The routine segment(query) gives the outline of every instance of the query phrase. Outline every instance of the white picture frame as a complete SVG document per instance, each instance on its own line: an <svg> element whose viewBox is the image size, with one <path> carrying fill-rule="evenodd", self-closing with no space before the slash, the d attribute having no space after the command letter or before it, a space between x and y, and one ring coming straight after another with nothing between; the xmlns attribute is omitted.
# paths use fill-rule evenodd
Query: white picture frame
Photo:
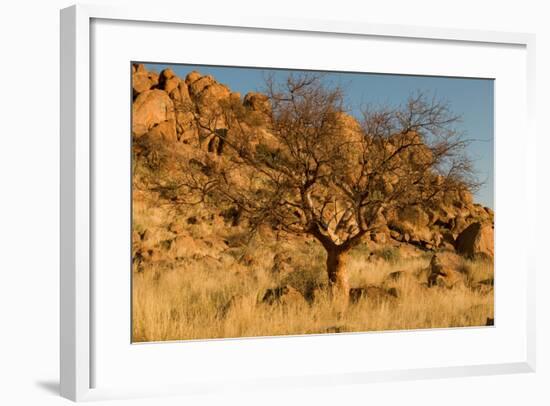
<svg viewBox="0 0 550 406"><path fill-rule="evenodd" d="M92 200L92 154L98 153L91 148L91 89L94 85L91 74L92 52L91 26L94 20L122 21L130 24L140 22L183 24L204 27L219 27L283 31L290 35L294 33L343 34L376 38L404 38L416 40L433 40L464 45L480 43L510 45L524 48L526 56L526 109L525 132L526 154L534 154L535 144L534 119L534 90L535 84L534 61L534 35L522 33L489 32L468 30L298 19L257 18L251 19L227 19L222 16L189 16L184 8L167 10L78 5L61 10L61 226L60 307L61 395L76 401L103 398L122 397L172 393L179 394L215 391L224 387L217 382L182 383L145 390L138 388L95 388L92 372L96 356L92 340L95 323L92 316L94 283L92 275L94 246L91 234L94 230ZM239 382L239 388L354 383L361 383L384 380L413 379L525 372L535 371L535 262L532 253L527 255L524 269L526 281L525 305L525 356L520 361L429 367L419 367L373 371L357 371L352 373L316 374L303 375L299 378L288 376ZM535 214L535 180L524 184L531 231ZM535 179L535 162L527 159L524 180ZM534 231L526 237L534 242Z"/></svg>

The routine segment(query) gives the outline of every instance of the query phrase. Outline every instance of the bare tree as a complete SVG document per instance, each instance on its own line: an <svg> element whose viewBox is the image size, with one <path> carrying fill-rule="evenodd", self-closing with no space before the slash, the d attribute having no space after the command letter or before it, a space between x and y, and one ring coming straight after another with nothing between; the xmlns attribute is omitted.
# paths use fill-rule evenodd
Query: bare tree
<svg viewBox="0 0 550 406"><path fill-rule="evenodd" d="M202 138L218 139L222 146L211 150L216 154L205 152L203 160L180 158L178 170L171 170L170 181L157 182L156 190L165 193L174 204L230 204L236 206L253 233L261 224L267 224L285 233L313 236L327 252L326 268L329 284L335 296L347 299L349 286L345 263L350 250L379 228L382 210L402 208L411 205L429 205L442 198L446 192L472 188L475 184L471 164L464 151L466 142L454 128L458 119L443 102L419 94L412 96L403 106L365 109L360 123L345 112L343 92L339 87L324 87L322 77L305 74L297 76L290 75L283 84L267 79L266 92L272 110L261 119L234 100L219 103L207 112L193 112Z"/></svg>

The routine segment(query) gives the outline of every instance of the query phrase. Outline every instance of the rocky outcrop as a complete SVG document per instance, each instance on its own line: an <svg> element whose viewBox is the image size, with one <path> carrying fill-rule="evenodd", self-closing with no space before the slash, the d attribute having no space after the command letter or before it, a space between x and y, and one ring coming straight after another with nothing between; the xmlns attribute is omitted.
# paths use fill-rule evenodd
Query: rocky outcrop
<svg viewBox="0 0 550 406"><path fill-rule="evenodd" d="M419 206L415 205L388 213L389 220L388 225L390 229L398 232L402 235L402 239L406 242L421 244L433 244L434 242L432 232L429 227L430 225L430 217L426 211Z"/></svg>
<svg viewBox="0 0 550 406"><path fill-rule="evenodd" d="M493 250L492 227L494 214L491 209L472 203L472 195L468 191L449 192L441 199L425 206L414 205L398 209L393 209L384 211L379 229L387 235L383 239L378 235L377 240L373 238L374 242L389 240L394 240L411 244L427 250L436 250L441 249L454 250L460 246L458 251L462 254L471 256L473 251L491 256ZM484 224L482 241L477 244L475 249L470 241L474 237L465 238L472 233L473 229L464 234L465 230L475 223ZM457 239L462 235L460 245ZM387 231L384 231L384 223L387 227Z"/></svg>
<svg viewBox="0 0 550 406"><path fill-rule="evenodd" d="M270 99L265 95L255 92L247 93L243 99L213 77L196 71L190 72L183 80L171 69L165 69L159 74L147 71L144 65L137 64L132 66L133 87L134 91L132 132L134 137L176 143L190 144L185 152L187 160L194 161L194 148L204 148L214 165L220 163L219 156L224 154L224 140L230 133L219 107L226 104L242 109L241 113L251 120L241 125L255 125L255 131L250 140L251 148L261 148L268 152L277 150L279 141L270 132L269 120L271 113ZM493 257L494 253L492 229L494 214L492 210L474 203L472 195L467 189L449 192L430 203L399 208L379 208L367 238L379 245L406 243L427 251L452 250L469 257L481 254ZM358 122L346 113L339 118L339 133L352 144L360 132ZM432 160L431 152L418 141L419 146L411 147L403 158L407 160L409 165L424 165ZM390 194L396 186L400 176L397 172L372 180L383 193ZM393 136L387 148L394 149L419 137L414 131ZM343 177L355 177L353 168L345 165L338 169ZM245 183L247 174L238 173L227 173L236 184L234 177L240 176ZM354 150L346 151L347 162L354 162ZM434 176L433 182L444 182L443 176ZM200 159L201 166L207 166L205 159Z"/></svg>
<svg viewBox="0 0 550 406"><path fill-rule="evenodd" d="M132 83L134 95L132 131L134 136L139 137L150 132L152 136L159 136L164 140L188 142L199 135L199 130L196 118L203 118L203 125L211 125L210 116L214 113L220 101L235 98L240 100L240 96L236 93L231 93L230 89L216 81L211 75L203 75L195 71L188 74L184 80L180 79L172 69L165 69L159 74L147 71L142 64L132 65ZM249 98L248 102L253 109L260 108L265 101L260 95ZM216 128L221 129L226 128L223 120L219 118L216 122Z"/></svg>

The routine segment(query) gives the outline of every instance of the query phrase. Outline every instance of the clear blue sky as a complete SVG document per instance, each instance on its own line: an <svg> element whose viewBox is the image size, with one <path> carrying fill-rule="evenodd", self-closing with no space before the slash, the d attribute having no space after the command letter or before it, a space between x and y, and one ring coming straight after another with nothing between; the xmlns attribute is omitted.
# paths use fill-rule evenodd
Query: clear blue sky
<svg viewBox="0 0 550 406"><path fill-rule="evenodd" d="M465 132L465 138L473 140L468 148L468 153L474 162L478 180L485 182L475 196L476 202L494 208L493 178L494 154L494 82L489 79L474 79L422 76L413 76L361 73L327 72L325 79L342 86L346 95L346 101L353 113L357 113L362 105L370 104L397 105L404 102L410 94L419 91L435 96L449 103L451 110L462 117L462 121L457 125L457 129ZM292 71L270 69L191 65L146 64L148 70L160 71L167 67L172 68L179 77L183 78L191 71L196 70L204 74L209 74L235 92L240 92L242 96L251 91L262 91L266 72L275 72L275 75L285 75Z"/></svg>

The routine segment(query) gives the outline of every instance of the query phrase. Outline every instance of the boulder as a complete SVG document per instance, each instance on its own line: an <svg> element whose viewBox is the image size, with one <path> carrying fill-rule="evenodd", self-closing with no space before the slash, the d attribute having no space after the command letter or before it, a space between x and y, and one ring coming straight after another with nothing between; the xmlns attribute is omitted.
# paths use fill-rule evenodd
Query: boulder
<svg viewBox="0 0 550 406"><path fill-rule="evenodd" d="M205 75L207 76L202 76L195 80L188 83L190 95L194 97L198 96L204 89L216 83L215 79L210 75ZM187 77L188 77L194 73L192 71Z"/></svg>
<svg viewBox="0 0 550 406"><path fill-rule="evenodd" d="M132 131L135 136L140 136L147 133L156 125L165 121L171 120L175 120L174 105L167 93L158 89L154 89L145 91L139 95L133 103L132 112L133 116L132 125Z"/></svg>
<svg viewBox="0 0 550 406"><path fill-rule="evenodd" d="M175 73L174 72L171 68L167 68L163 70L160 75L161 80L167 80L176 77Z"/></svg>
<svg viewBox="0 0 550 406"><path fill-rule="evenodd" d="M250 92L245 95L243 102L243 106L244 106L253 111L260 112L268 115L271 111L271 104L267 95L259 93L254 92Z"/></svg>
<svg viewBox="0 0 550 406"><path fill-rule="evenodd" d="M452 230L453 234L457 236L461 234L470 224L465 216L461 215L458 215L458 216L454 218L453 223Z"/></svg>
<svg viewBox="0 0 550 406"><path fill-rule="evenodd" d="M440 203L433 209L434 213L433 219L433 224L434 224L450 229L452 226L452 221L456 215L455 211L452 206L448 206L444 203Z"/></svg>
<svg viewBox="0 0 550 406"><path fill-rule="evenodd" d="M178 222L172 222L167 226L167 230L171 233L178 235L179 234L184 234L187 230L187 229L182 223Z"/></svg>
<svg viewBox="0 0 550 406"><path fill-rule="evenodd" d="M386 212L386 216L389 228L397 232L402 236L401 240L419 245L423 245L426 243L433 243L433 237L432 232L429 227L430 221L430 217L426 211L421 207L417 205L411 205L397 211L393 210Z"/></svg>
<svg viewBox="0 0 550 406"><path fill-rule="evenodd" d="M231 93L229 89L223 85L216 82L212 84L207 86L199 93L195 95L195 99L198 104L199 102L199 108L203 108L209 109L221 100L225 100L229 98Z"/></svg>
<svg viewBox="0 0 550 406"><path fill-rule="evenodd" d="M207 75L208 76L203 76L189 83L188 84L189 95L198 105L200 112L205 112L213 109L218 101L230 98L231 92L229 88L219 83L211 76ZM188 79L192 74L193 72L188 75Z"/></svg>
<svg viewBox="0 0 550 406"><path fill-rule="evenodd" d="M176 124L175 120L171 119L171 120L164 121L156 125L148 132L147 136L156 139L160 139L166 141L173 142L177 142Z"/></svg>
<svg viewBox="0 0 550 406"><path fill-rule="evenodd" d="M390 237L393 239L400 241L404 238L403 237L398 231L394 230L390 230Z"/></svg>
<svg viewBox="0 0 550 406"><path fill-rule="evenodd" d="M416 228L428 226L430 220L429 216L420 206L416 205L412 205L404 208L398 212L398 217L400 221L407 222Z"/></svg>
<svg viewBox="0 0 550 406"><path fill-rule="evenodd" d="M390 137L390 145L387 146L388 152L392 152L401 147L406 146L408 147L399 154L399 159L407 162L414 167L417 166L423 166L433 161L433 153L427 146L423 144L423 136L415 131L409 131L405 133L398 133Z"/></svg>
<svg viewBox="0 0 550 406"><path fill-rule="evenodd" d="M193 113L195 106L190 96L187 84L183 81L176 78L172 78L171 81L177 79L178 81L177 87L172 89L169 94L170 98L173 100L175 108L176 120L176 129L178 136L178 140L189 140L198 135L198 130L195 122Z"/></svg>
<svg viewBox="0 0 550 406"><path fill-rule="evenodd" d="M172 89L169 93L170 97L175 103L176 105L180 104L180 110L188 110L192 107L191 104L191 100L188 88L184 81L178 81L177 87Z"/></svg>
<svg viewBox="0 0 550 406"><path fill-rule="evenodd" d="M138 64L134 63L133 65L132 63L133 72L145 72L146 70L145 65L143 64Z"/></svg>
<svg viewBox="0 0 550 406"><path fill-rule="evenodd" d="M133 93L134 98L143 92L151 89L159 83L159 78L157 74L146 70L143 64L133 65L132 83Z"/></svg>
<svg viewBox="0 0 550 406"><path fill-rule="evenodd" d="M186 84L189 85L193 83L202 77L203 75L196 71L192 71L186 76L185 81Z"/></svg>
<svg viewBox="0 0 550 406"><path fill-rule="evenodd" d="M487 256L491 258L494 258L494 233L493 226L488 223L475 222L463 230L459 235L456 240L455 246L457 251L461 254L471 258L480 255Z"/></svg>
<svg viewBox="0 0 550 406"><path fill-rule="evenodd" d="M443 241L443 237L442 236L439 232L435 231L432 234L432 239L433 247L438 248L436 247L440 247Z"/></svg>
<svg viewBox="0 0 550 406"><path fill-rule="evenodd" d="M194 121L194 115L190 112L186 112L178 111L176 114L176 128L179 140L189 140L198 137L198 131L197 126Z"/></svg>
<svg viewBox="0 0 550 406"><path fill-rule="evenodd" d="M176 77L172 77L174 78L167 79L160 85L160 83L159 82L159 86L161 86L162 90L166 91L169 94L176 89L177 89L180 83L180 79Z"/></svg>
<svg viewBox="0 0 550 406"><path fill-rule="evenodd" d="M289 285L285 285L279 287L267 289L262 297L261 302L268 305L281 304L286 305L294 303L305 303L305 300L303 296L298 290L293 287Z"/></svg>
<svg viewBox="0 0 550 406"><path fill-rule="evenodd" d="M181 81L175 74L172 69L168 68L160 72L159 78L159 82L158 87L165 91L169 94L175 89L176 89Z"/></svg>
<svg viewBox="0 0 550 406"><path fill-rule="evenodd" d="M466 285L468 278L468 271L466 268L462 267L460 259L456 254L446 253L445 255L439 254L434 254L431 260L428 275L427 283L429 287L436 286L448 288L452 288Z"/></svg>

